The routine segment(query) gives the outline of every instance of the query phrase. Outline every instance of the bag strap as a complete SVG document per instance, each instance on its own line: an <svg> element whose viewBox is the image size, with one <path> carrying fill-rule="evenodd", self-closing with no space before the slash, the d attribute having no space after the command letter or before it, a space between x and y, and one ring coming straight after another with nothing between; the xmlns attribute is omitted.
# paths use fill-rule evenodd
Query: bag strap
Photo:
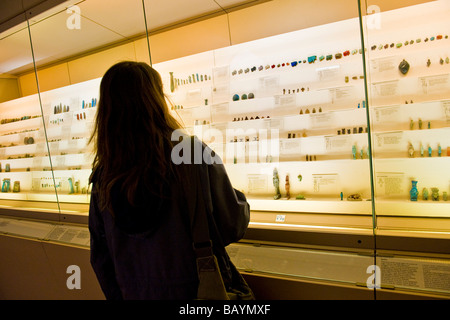
<svg viewBox="0 0 450 320"><path fill-rule="evenodd" d="M194 164L194 145L195 137L191 135L191 162L192 182L196 187L196 200L195 202L194 211L190 213L191 226L194 250L197 258L213 256L212 243L210 238L206 206L203 192L201 176L204 164L198 165Z"/></svg>

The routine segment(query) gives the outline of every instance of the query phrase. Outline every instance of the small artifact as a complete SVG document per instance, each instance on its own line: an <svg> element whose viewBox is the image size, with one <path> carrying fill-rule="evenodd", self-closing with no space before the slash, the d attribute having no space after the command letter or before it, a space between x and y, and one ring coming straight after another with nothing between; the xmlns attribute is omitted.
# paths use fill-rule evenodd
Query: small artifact
<svg viewBox="0 0 450 320"><path fill-rule="evenodd" d="M349 195L347 198L348 201L362 201L362 198L360 194L351 194L353 195Z"/></svg>
<svg viewBox="0 0 450 320"><path fill-rule="evenodd" d="M279 177L278 172L276 168L274 168L273 173L273 184L275 188L275 191L274 200L280 199L281 197L281 195L279 185Z"/></svg>
<svg viewBox="0 0 450 320"><path fill-rule="evenodd" d="M423 188L422 195L422 200L426 200L424 201L428 200L428 196L429 196L428 190L427 188Z"/></svg>
<svg viewBox="0 0 450 320"><path fill-rule="evenodd" d="M419 181L413 180L412 181L412 188L410 190L410 200L413 201L417 201L419 193L417 187L417 182Z"/></svg>
<svg viewBox="0 0 450 320"><path fill-rule="evenodd" d="M406 75L408 72L410 68L410 66L408 62L404 59L400 62L400 63L398 67L399 71L404 75Z"/></svg>
<svg viewBox="0 0 450 320"><path fill-rule="evenodd" d="M290 199L290 186L289 175L286 175L285 182L286 195L286 199Z"/></svg>
<svg viewBox="0 0 450 320"><path fill-rule="evenodd" d="M6 178L3 181L2 185L2 189L1 191L5 193L9 192L10 188L10 179Z"/></svg>
<svg viewBox="0 0 450 320"><path fill-rule="evenodd" d="M15 181L14 184L13 188L13 192L16 193L20 192L20 181Z"/></svg>
<svg viewBox="0 0 450 320"><path fill-rule="evenodd" d="M296 196L296 199L299 200L304 200L306 199L304 195L302 194L300 194ZM302 180L302 176L300 173L298 176L298 181L301 182Z"/></svg>
<svg viewBox="0 0 450 320"><path fill-rule="evenodd" d="M75 193L74 189L73 182L72 178L68 178L69 186L69 194L73 194Z"/></svg>
<svg viewBox="0 0 450 320"><path fill-rule="evenodd" d="M448 196L447 192L444 191L443 194L443 200L446 201L448 200Z"/></svg>
<svg viewBox="0 0 450 320"><path fill-rule="evenodd" d="M411 143L410 143L408 147L408 156L412 158L413 156L414 158L414 148Z"/></svg>
<svg viewBox="0 0 450 320"><path fill-rule="evenodd" d="M435 187L430 189L433 191L432 192L432 193L431 197L432 201L439 201L439 189Z"/></svg>
<svg viewBox="0 0 450 320"><path fill-rule="evenodd" d="M312 56L308 57L308 63L310 63L310 64L315 62L317 58L317 56Z"/></svg>

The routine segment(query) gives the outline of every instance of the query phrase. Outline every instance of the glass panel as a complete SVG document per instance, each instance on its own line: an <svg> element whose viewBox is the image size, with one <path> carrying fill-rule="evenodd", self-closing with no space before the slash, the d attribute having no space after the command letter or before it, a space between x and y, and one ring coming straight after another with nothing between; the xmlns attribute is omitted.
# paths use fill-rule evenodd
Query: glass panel
<svg viewBox="0 0 450 320"><path fill-rule="evenodd" d="M368 275L366 272L368 266L372 265L374 259L368 255L363 255L347 252L330 251L268 246L254 246L242 244L231 244L227 250L231 258L237 267L248 272L261 272L267 274L297 277L305 279L324 280L332 280L338 283L343 284L366 286Z"/></svg>
<svg viewBox="0 0 450 320"><path fill-rule="evenodd" d="M5 101L0 104L0 178L1 184L0 205L6 212L11 208L27 210L44 210L48 212L58 212L58 208L54 188L54 183L48 170L48 151L45 139L46 135L36 81L33 64L33 58L29 32L26 22L0 34L0 101ZM29 71L26 77L22 75L25 70Z"/></svg>
<svg viewBox="0 0 450 320"><path fill-rule="evenodd" d="M448 278L450 263L448 255L436 255L437 252L447 253L450 228L450 203L447 196L450 191L450 94L449 22L450 0L436 1L416 1L416 5L383 4L382 8L377 1L366 1L367 16L364 22L364 33L367 49L367 73L373 152L373 165L377 244L384 243L377 248L377 264L381 273L380 281L381 287L444 294L450 294ZM406 256L395 247L402 239L407 238L400 250L409 251ZM416 251L427 252L418 256Z"/></svg>
<svg viewBox="0 0 450 320"><path fill-rule="evenodd" d="M153 64L162 75L168 97L173 103L172 109L187 127L211 146L223 161L234 186L246 194L253 210L268 213L261 221L282 225L287 216L273 213L294 214L289 221L302 220L295 214L306 213L327 213L343 215L344 220L351 215L363 215L367 218L363 224L368 231L372 230L371 188L367 130L360 34L358 18L354 18L192 55L177 59Z"/></svg>
<svg viewBox="0 0 450 320"><path fill-rule="evenodd" d="M250 228L258 228L297 231L300 239L302 231L312 232L355 233L366 236L373 236L371 172L363 64L359 20L356 13L351 19L327 23L292 32L193 54L191 48L175 48L187 53L179 58L160 62L161 57L153 53L158 49L153 43L173 43L178 36L176 30L168 34L159 34L155 42L150 39L153 67L160 72L173 113L191 134L195 134L210 146L223 161L233 186L246 194L252 210ZM239 268L260 272L366 285L368 267L374 264L373 250L365 250L363 255L322 251L236 245L229 248L230 255Z"/></svg>
<svg viewBox="0 0 450 320"><path fill-rule="evenodd" d="M52 180L56 190L61 213L87 215L90 198L90 190L89 179L91 172L93 157L93 143L89 143L95 117L101 78L111 65L124 60L137 60L138 55L133 39L146 33L142 4L140 0L116 2L101 0L87 0L72 6L66 4L58 6L33 20L30 28L36 61L45 124L47 128L47 140L51 157L43 166L43 178ZM141 55L148 57L148 51Z"/></svg>
<svg viewBox="0 0 450 320"><path fill-rule="evenodd" d="M450 133L450 62L449 54L450 42L448 38L450 5L450 1L434 1L382 11L374 2L368 2L368 10L379 13L367 16L366 27L366 38L367 42L369 103L371 107L371 123L373 131L373 144L376 208L378 227L380 231L390 229L404 230L403 225L408 221L410 231L449 231L450 205L448 198L450 183ZM404 217L406 219L395 219L396 225L390 216ZM429 226L425 229L424 216ZM430 221L435 221L434 225L430 227ZM415 226L410 221L416 221Z"/></svg>

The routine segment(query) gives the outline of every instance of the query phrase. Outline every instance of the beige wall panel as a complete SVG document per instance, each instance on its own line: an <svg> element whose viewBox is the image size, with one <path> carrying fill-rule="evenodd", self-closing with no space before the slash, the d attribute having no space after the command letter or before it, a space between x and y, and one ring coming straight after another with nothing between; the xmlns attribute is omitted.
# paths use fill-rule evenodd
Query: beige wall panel
<svg viewBox="0 0 450 320"><path fill-rule="evenodd" d="M26 96L30 95L35 94L38 92L37 87L35 73L33 72L20 76L19 79L19 83L22 96Z"/></svg>
<svg viewBox="0 0 450 320"><path fill-rule="evenodd" d="M62 87L67 86L71 84L68 69L67 63L63 63L49 68L43 69L38 71L38 76L40 91L43 92Z"/></svg>
<svg viewBox="0 0 450 320"><path fill-rule="evenodd" d="M211 50L216 49L230 45L228 30L228 23L226 14L206 20L202 21L165 32L150 36L150 46L152 57L152 63L157 63Z"/></svg>
<svg viewBox="0 0 450 320"><path fill-rule="evenodd" d="M262 4L237 11L229 13L231 41L233 45L258 39L303 29L316 26L353 18L358 17L358 8L356 0L324 0L320 1L320 5L315 1L281 0L274 0ZM431 2L428 0L374 0L368 2L368 5L374 5L378 6L381 12L422 3ZM363 15L366 9L363 1L362 7Z"/></svg>
<svg viewBox="0 0 450 320"><path fill-rule="evenodd" d="M237 44L258 39L285 33L319 25L333 22L356 17L358 16L357 2L354 0L322 0L319 5L314 1L282 0L274 0L260 5L229 13L230 21L230 29L232 44Z"/></svg>
<svg viewBox="0 0 450 320"><path fill-rule="evenodd" d="M379 7L380 8L380 12L387 11L400 8L402 7L411 6L419 4L424 3L435 1L436 0L368 0L367 2L367 6L375 5Z"/></svg>
<svg viewBox="0 0 450 320"><path fill-rule="evenodd" d="M134 41L134 45L135 47L136 61L143 62L150 64L150 59L148 49L147 39L145 38Z"/></svg>
<svg viewBox="0 0 450 320"><path fill-rule="evenodd" d="M97 78L102 77L107 70L116 63L126 60L136 60L135 49L133 43L128 43L126 44L103 51L68 62L71 82L73 84Z"/></svg>
<svg viewBox="0 0 450 320"><path fill-rule="evenodd" d="M16 99L20 97L20 92L19 88L18 79L10 78L12 79L0 79L0 103L6 101Z"/></svg>
<svg viewBox="0 0 450 320"><path fill-rule="evenodd" d="M0 235L0 251L2 255L2 263L0 263L0 299L4 300L55 299L55 293L57 289L55 276L50 271L50 266L47 259L41 242L25 239Z"/></svg>

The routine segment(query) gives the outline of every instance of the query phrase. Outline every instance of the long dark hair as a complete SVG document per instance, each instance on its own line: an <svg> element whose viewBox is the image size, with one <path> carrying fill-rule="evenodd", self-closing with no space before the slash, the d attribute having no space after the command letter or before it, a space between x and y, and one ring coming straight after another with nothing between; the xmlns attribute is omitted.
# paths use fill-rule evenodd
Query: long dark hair
<svg viewBox="0 0 450 320"><path fill-rule="evenodd" d="M163 185L168 182L174 171L170 155L172 147L171 133L182 126L170 115L164 93L161 77L157 71L145 63L129 61L124 61L114 65L107 71L102 79L100 87L100 94L94 130L90 140L95 142L95 154L91 179L98 173L95 181L98 192L99 205L101 210L108 208L113 213L111 194L112 188L119 182L121 186L121 194L126 196L129 203L134 204L136 193L140 187L162 197Z"/></svg>

